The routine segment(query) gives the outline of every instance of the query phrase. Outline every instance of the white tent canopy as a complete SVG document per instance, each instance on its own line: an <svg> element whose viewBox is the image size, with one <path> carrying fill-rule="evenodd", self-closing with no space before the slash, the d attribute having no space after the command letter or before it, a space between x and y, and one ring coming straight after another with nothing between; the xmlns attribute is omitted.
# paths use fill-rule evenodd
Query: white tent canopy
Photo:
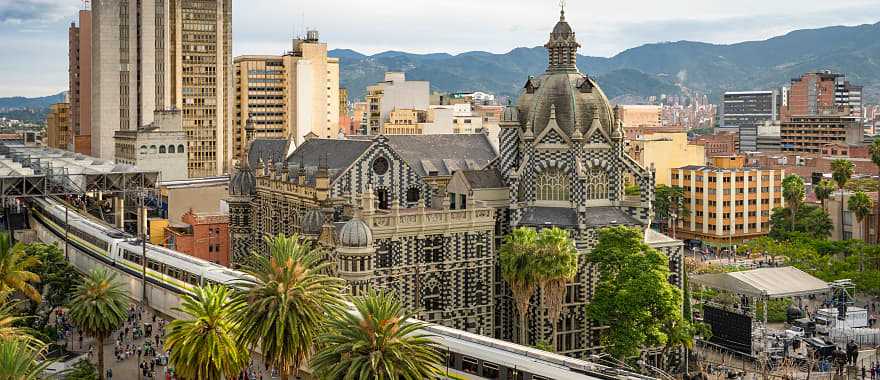
<svg viewBox="0 0 880 380"><path fill-rule="evenodd" d="M693 282L707 287L755 297L766 297L772 299L811 295L824 293L830 290L829 284L794 267L770 267L738 272L714 274L697 275L690 278Z"/></svg>

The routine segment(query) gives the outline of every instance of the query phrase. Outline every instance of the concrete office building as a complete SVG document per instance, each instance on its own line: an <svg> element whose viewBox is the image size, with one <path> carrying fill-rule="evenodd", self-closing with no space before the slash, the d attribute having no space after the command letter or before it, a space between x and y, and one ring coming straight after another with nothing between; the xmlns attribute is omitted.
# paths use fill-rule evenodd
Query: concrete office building
<svg viewBox="0 0 880 380"><path fill-rule="evenodd" d="M341 102L339 83L339 59L327 57L327 44L319 41L318 31L308 31L306 38L293 40L292 50L282 56L239 56L234 59L235 85L235 115L233 149L235 158L240 159L250 141L256 138L284 138L294 141L296 145L301 144L310 132L321 138L336 138L339 133L340 107L344 107ZM249 132L248 125L253 127Z"/></svg>
<svg viewBox="0 0 880 380"><path fill-rule="evenodd" d="M798 78L792 79L788 92L787 103L782 109L783 119L796 116L812 116L831 113L844 113L854 117L862 118L862 86L851 84L843 74L827 70L807 73Z"/></svg>
<svg viewBox="0 0 880 380"><path fill-rule="evenodd" d="M722 130L735 128L739 136L739 151L757 151L758 127L767 121L772 121L778 119L777 109L777 93L773 91L750 91L746 92L726 92L723 97L721 111L720 126Z"/></svg>
<svg viewBox="0 0 880 380"><path fill-rule="evenodd" d="M677 222L677 239L698 239L712 246L727 246L765 235L770 231L769 223L772 210L777 207L785 207L782 195L782 180L785 175L785 170L750 168L744 167L745 160L742 156L714 157L711 166L686 166L672 170L672 185L683 187L689 215L683 215Z"/></svg>
<svg viewBox="0 0 880 380"><path fill-rule="evenodd" d="M792 116L781 123L781 143L782 151L787 152L808 153L817 154L821 152L822 147L830 143L839 142L846 144L861 144L864 139L864 131L859 118L846 115L842 116L828 115L830 116L815 115L817 116Z"/></svg>
<svg viewBox="0 0 880 380"><path fill-rule="evenodd" d="M367 117L368 121L367 131L369 135L376 135L381 133L381 129L389 117L392 110L397 109L405 109L428 110L430 102L429 81L407 81L403 72L387 72L383 82L368 86L366 100L369 106Z"/></svg>
<svg viewBox="0 0 880 380"><path fill-rule="evenodd" d="M69 85L68 94L70 102L70 131L66 149L85 155L92 155L91 146L91 111L92 51L91 47L92 41L92 18L90 10L80 10L78 15L79 26L72 22L68 32L69 38Z"/></svg>
<svg viewBox="0 0 880 380"><path fill-rule="evenodd" d="M187 179L187 158L185 141L186 135L183 129L183 121L181 111L177 110L170 111L155 111L152 123L141 127L136 130L120 130L115 133L115 162L122 164L129 164L145 170L160 171L160 179L169 181Z"/></svg>
<svg viewBox="0 0 880 380"><path fill-rule="evenodd" d="M777 152L781 151L781 123L777 121L767 121L758 127L757 134L757 151L762 152Z"/></svg>
<svg viewBox="0 0 880 380"><path fill-rule="evenodd" d="M231 69L231 0L143 0L137 1L95 0L92 5L93 28L92 39L92 129L91 142L93 155L107 159L114 158L114 132L135 130L152 122L153 111L174 108L182 110L183 127L187 138L188 172L190 176L207 176L224 172L229 160L230 146L232 80Z"/></svg>

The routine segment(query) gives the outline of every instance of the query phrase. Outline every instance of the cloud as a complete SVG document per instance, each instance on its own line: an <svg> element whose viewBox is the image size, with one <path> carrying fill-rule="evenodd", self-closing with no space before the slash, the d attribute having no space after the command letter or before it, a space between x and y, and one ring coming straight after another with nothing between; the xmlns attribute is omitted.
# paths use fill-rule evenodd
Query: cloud
<svg viewBox="0 0 880 380"><path fill-rule="evenodd" d="M75 1L65 0L0 0L0 24L28 24L32 23L41 24L49 24L72 15L77 8Z"/></svg>

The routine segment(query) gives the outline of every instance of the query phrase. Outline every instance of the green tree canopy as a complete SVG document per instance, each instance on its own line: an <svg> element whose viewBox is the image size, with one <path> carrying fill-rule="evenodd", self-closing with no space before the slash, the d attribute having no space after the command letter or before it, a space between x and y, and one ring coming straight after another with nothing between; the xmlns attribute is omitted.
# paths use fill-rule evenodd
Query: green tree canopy
<svg viewBox="0 0 880 380"><path fill-rule="evenodd" d="M819 183L814 186L814 193L816 197L822 204L822 208L825 209L827 200L830 198L834 191L834 183L828 180L823 179Z"/></svg>
<svg viewBox="0 0 880 380"><path fill-rule="evenodd" d="M121 326L127 318L128 294L122 283L118 281L115 273L103 268L98 268L89 273L77 287L73 295L68 314L73 324L83 333L96 339L98 363L99 378L104 379L104 341L110 334Z"/></svg>
<svg viewBox="0 0 880 380"><path fill-rule="evenodd" d="M50 365L51 361L45 360L46 356L46 352L45 345L33 345L23 341L17 340L0 340L0 379L19 380L34 380L43 379L43 373Z"/></svg>
<svg viewBox="0 0 880 380"><path fill-rule="evenodd" d="M851 178L853 174L854 170L854 164L850 161L846 159L837 159L831 162L832 174L832 178L836 183L839 189L843 189Z"/></svg>
<svg viewBox="0 0 880 380"><path fill-rule="evenodd" d="M426 324L419 322L410 322L413 315L406 312L402 303L390 293L371 291L367 294L353 299L356 312L344 311L334 313L326 333L319 338L319 342L322 347L311 362L311 367L320 378L331 380L342 379L363 380L434 379L439 373L438 369L444 359L440 356L441 348L420 331Z"/></svg>
<svg viewBox="0 0 880 380"><path fill-rule="evenodd" d="M519 344L528 344L527 333L527 318L530 300L538 284L539 278L535 264L537 257L537 245L538 233L532 228L520 227L513 230L509 235L505 236L504 241L499 250L499 256L501 275L511 290L519 316Z"/></svg>
<svg viewBox="0 0 880 380"><path fill-rule="evenodd" d="M777 208L772 211L770 221L770 236L777 239L784 239L786 235L793 232L809 234L816 237L825 238L830 237L833 226L830 216L826 211L817 206L806 204L799 208L796 215L793 219L791 209L787 208Z"/></svg>
<svg viewBox="0 0 880 380"><path fill-rule="evenodd" d="M297 374L301 366L308 363L318 336L327 321L327 314L336 311L342 306L342 290L344 283L341 279L324 274L328 266L336 264L325 260L323 252L309 242L301 241L298 236L286 237L280 235L265 240L269 250L268 255L254 255L250 263L243 270L250 276L237 285L236 300L244 305L236 315L236 322L239 326L239 339L249 347L259 348L266 364L279 369L283 380Z"/></svg>
<svg viewBox="0 0 880 380"><path fill-rule="evenodd" d="M544 303L548 310L548 316L552 325L552 338L551 342L555 352L558 348L557 339L557 323L562 311L566 290L566 285L575 278L578 270L578 256L577 251L568 231L557 227L542 229L538 236L537 243L538 254L535 267Z"/></svg>
<svg viewBox="0 0 880 380"><path fill-rule="evenodd" d="M620 359L637 356L642 348L665 346L672 336L667 326L681 328L688 325L682 315L682 291L668 282L670 273L666 256L644 243L641 230L620 226L599 230L598 245L589 253L589 261L597 266L600 278L593 299L587 307L588 315L600 325L610 326L602 333L601 342L608 347L611 354Z"/></svg>
<svg viewBox="0 0 880 380"><path fill-rule="evenodd" d="M169 360L179 378L189 380L218 380L234 378L247 366L250 358L247 348L236 341L235 331L238 326L232 317L245 305L232 302L230 289L225 286L210 285L195 288L192 295L183 296L181 306L176 309L184 314L185 318L172 321L169 326L165 345L171 353Z"/></svg>
<svg viewBox="0 0 880 380"><path fill-rule="evenodd" d="M783 197L788 207L792 209L791 216L793 219L804 200L805 194L805 187L803 179L799 176L794 174L790 174L785 177L782 182L783 192ZM792 224L794 224L794 220L792 220Z"/></svg>
<svg viewBox="0 0 880 380"><path fill-rule="evenodd" d="M32 285L40 281L39 276L32 271L41 263L36 256L29 256L25 251L25 246L20 243L14 245L8 233L0 233L0 291L5 290L12 290L23 294L35 302L41 302L41 297L39 291Z"/></svg>

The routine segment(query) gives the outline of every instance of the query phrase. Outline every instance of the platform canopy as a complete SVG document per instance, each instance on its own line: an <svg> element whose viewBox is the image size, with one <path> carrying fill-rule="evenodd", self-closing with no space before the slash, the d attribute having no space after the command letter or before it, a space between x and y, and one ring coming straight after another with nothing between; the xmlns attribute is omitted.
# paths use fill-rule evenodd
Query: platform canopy
<svg viewBox="0 0 880 380"><path fill-rule="evenodd" d="M696 275L690 278L691 282L711 288L754 297L765 297L774 299L826 293L830 290L829 284L794 267L770 267L738 272Z"/></svg>

